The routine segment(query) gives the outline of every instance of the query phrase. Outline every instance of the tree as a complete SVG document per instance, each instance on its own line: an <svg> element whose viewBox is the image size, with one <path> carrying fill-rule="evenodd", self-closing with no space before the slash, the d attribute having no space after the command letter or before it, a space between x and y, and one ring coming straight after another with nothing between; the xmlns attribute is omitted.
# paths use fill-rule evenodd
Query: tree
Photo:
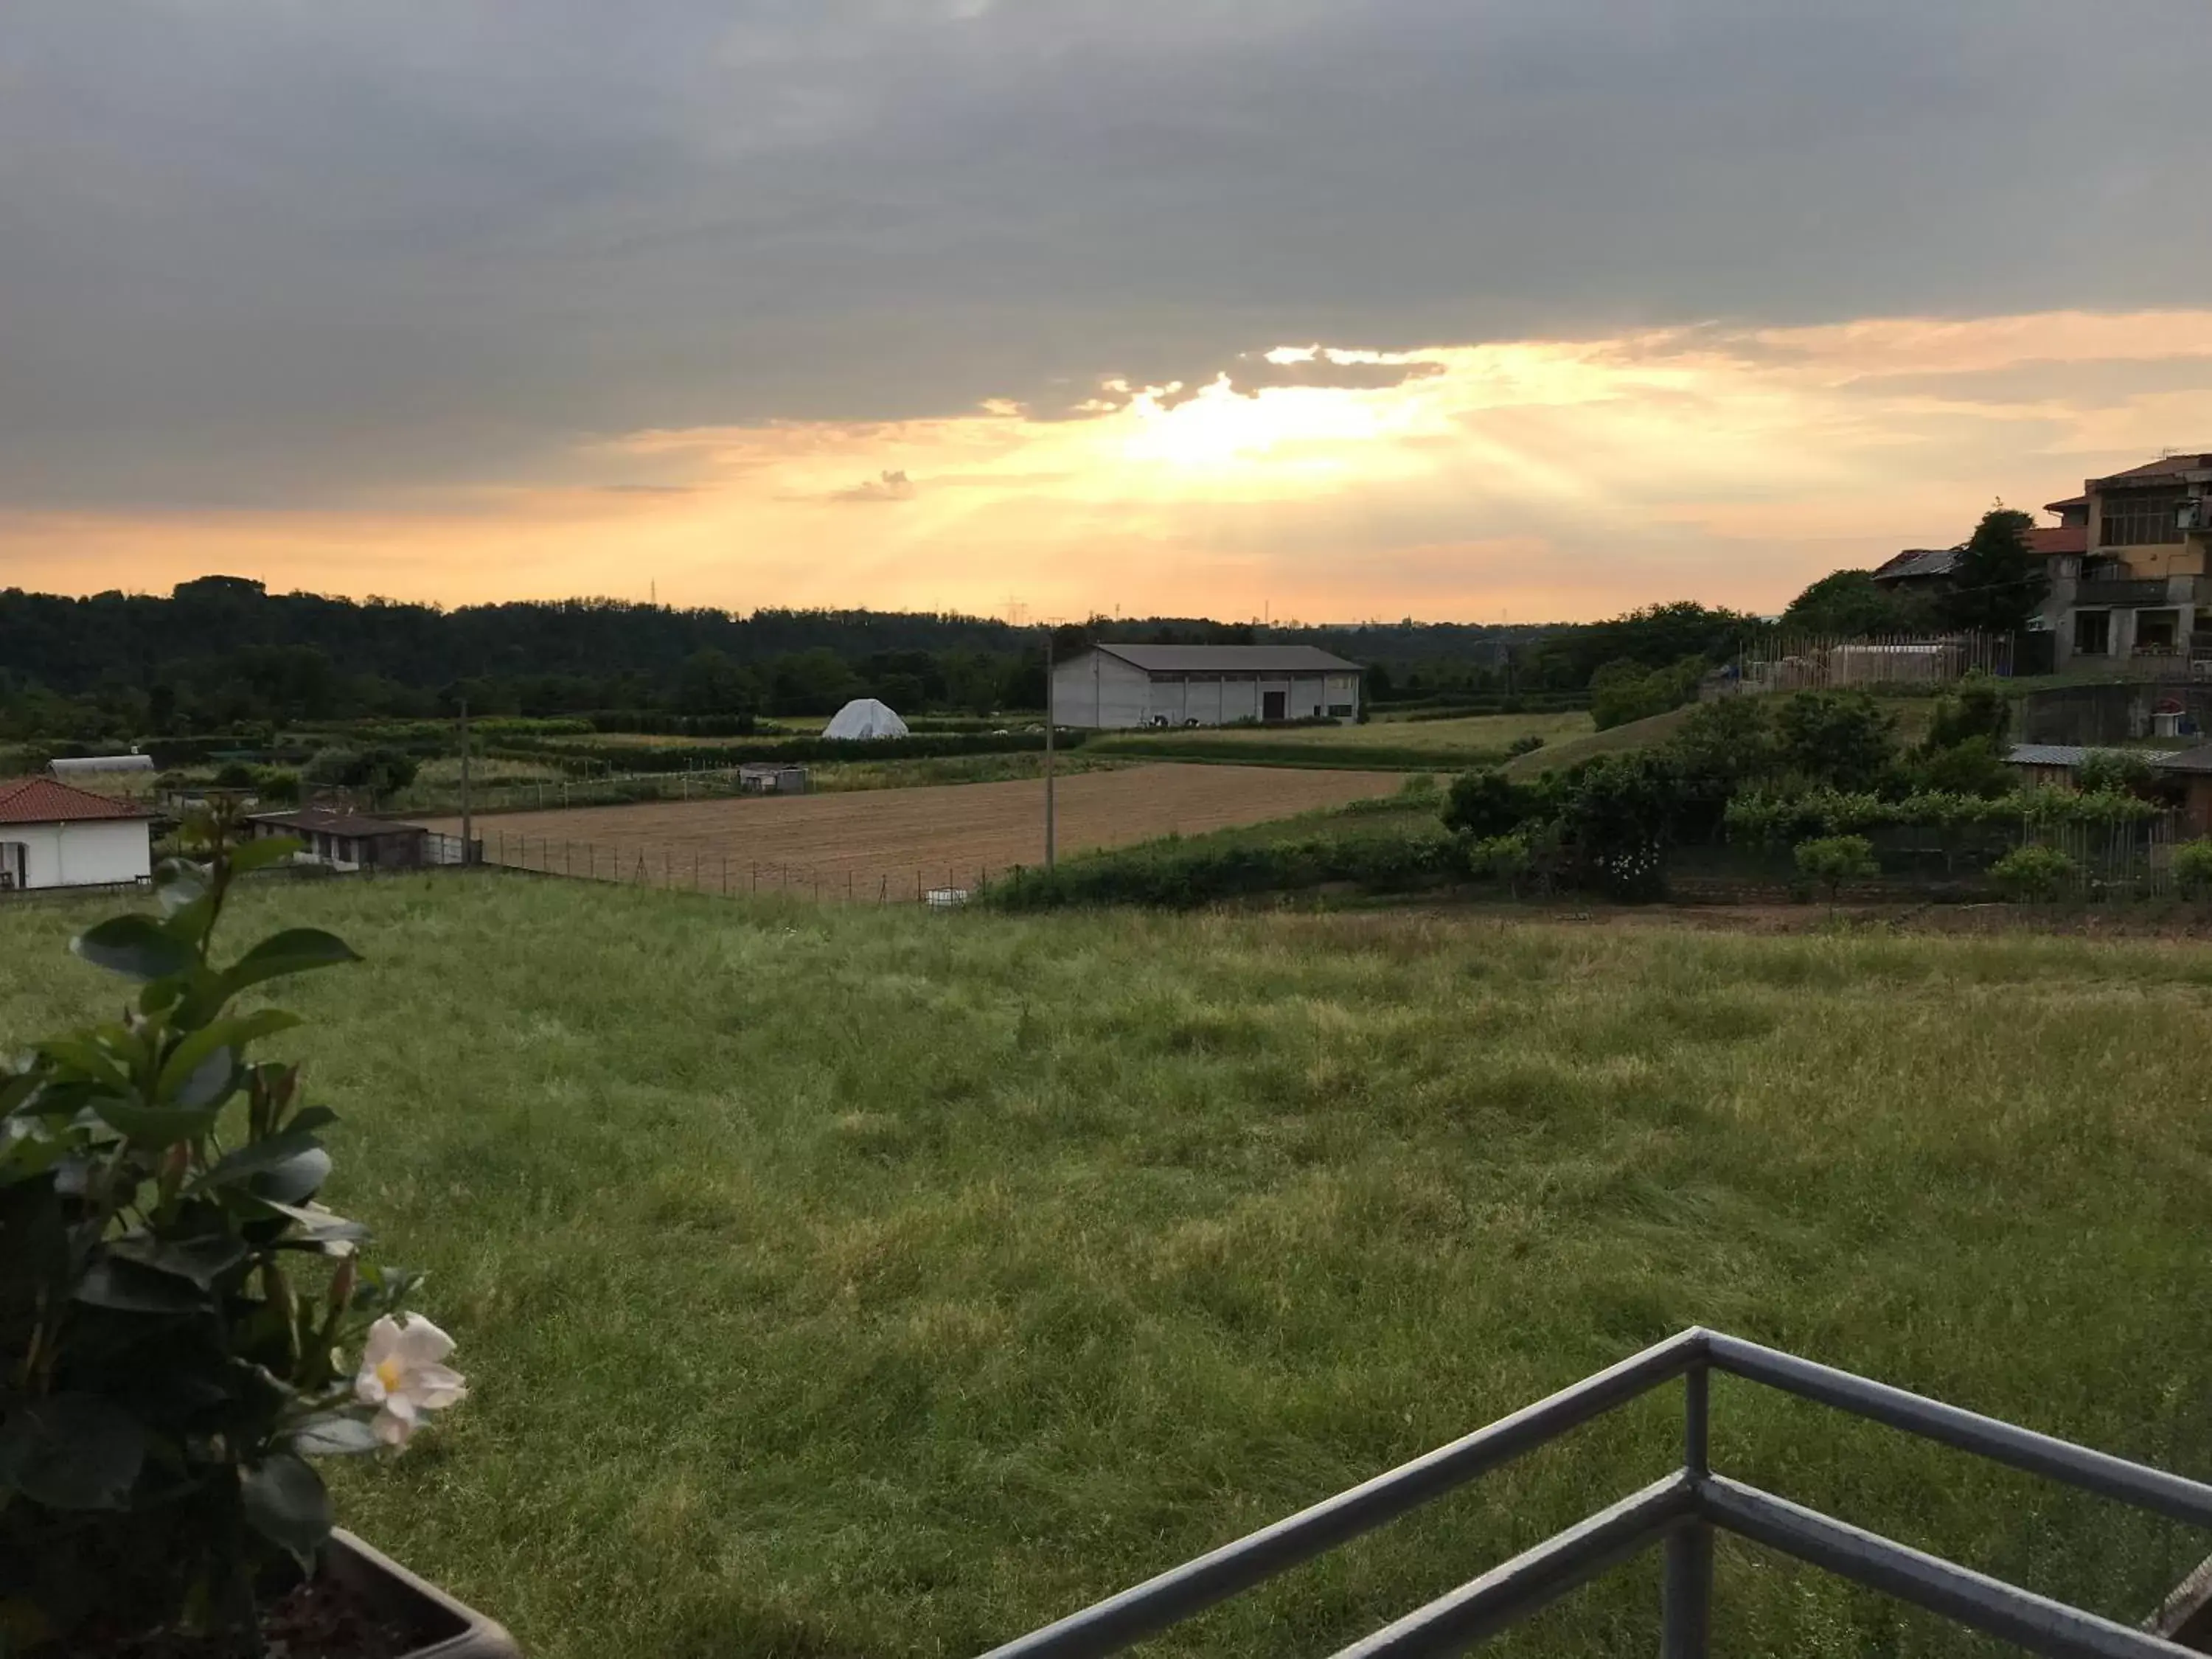
<svg viewBox="0 0 2212 1659"><path fill-rule="evenodd" d="M1590 682L1592 718L1596 728L1602 730L1669 711L1694 700L1707 668L1705 658L1691 655L1669 666L1647 671L1632 659L1618 659L1597 669Z"/></svg>
<svg viewBox="0 0 2212 1659"><path fill-rule="evenodd" d="M1800 691L1784 699L1774 716L1779 759L1784 767L1811 781L1847 791L1870 790L1879 782L1895 757L1893 723L1864 693Z"/></svg>
<svg viewBox="0 0 2212 1659"><path fill-rule="evenodd" d="M1933 619L1933 608L1925 596L1907 593L1875 582L1871 570L1843 568L1815 580L1797 596L1779 618L1780 628L1789 631L1850 637L1876 634L1916 632L1926 629Z"/></svg>
<svg viewBox="0 0 2212 1659"><path fill-rule="evenodd" d="M2031 515L1998 503L1985 514L1954 566L1949 586L1937 599L1938 618L1948 629L2005 635L2021 630L2035 614L2051 586L2045 562L2030 550L2027 532L2033 527Z"/></svg>
<svg viewBox="0 0 2212 1659"><path fill-rule="evenodd" d="M678 706L685 713L698 715L750 713L754 702L752 681L745 670L722 650L709 647L688 655L679 666L678 678Z"/></svg>
<svg viewBox="0 0 2212 1659"><path fill-rule="evenodd" d="M319 785L364 792L374 799L402 790L415 780L418 763L404 751L385 745L360 750L338 747L325 749L312 758L303 774L307 781Z"/></svg>
<svg viewBox="0 0 2212 1659"><path fill-rule="evenodd" d="M1795 848L1795 862L1801 873L1826 885L1832 907L1838 902L1843 881L1870 878L1879 873L1871 842L1863 836L1847 835L1810 839L1800 843Z"/></svg>

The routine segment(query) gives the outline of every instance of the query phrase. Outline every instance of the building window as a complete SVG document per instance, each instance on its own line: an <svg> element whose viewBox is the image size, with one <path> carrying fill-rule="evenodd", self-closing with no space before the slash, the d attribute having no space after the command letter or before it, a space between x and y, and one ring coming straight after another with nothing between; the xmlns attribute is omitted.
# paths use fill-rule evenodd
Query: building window
<svg viewBox="0 0 2212 1659"><path fill-rule="evenodd" d="M1354 705L1348 703L1334 703L1328 705L1327 713L1329 717L1339 719L1351 719L1355 714Z"/></svg>
<svg viewBox="0 0 2212 1659"><path fill-rule="evenodd" d="M2171 653L2177 648L2179 627L2179 612L2174 609L2138 611L2135 613L2136 627L2134 648L2139 652Z"/></svg>
<svg viewBox="0 0 2212 1659"><path fill-rule="evenodd" d="M2075 612L2074 654L2098 656L2110 654L2110 612L2102 611Z"/></svg>
<svg viewBox="0 0 2212 1659"><path fill-rule="evenodd" d="M2176 489L2107 493L2101 497L2100 545L2128 546L2181 543L2185 538L2179 524L2179 512L2186 498L2185 491Z"/></svg>

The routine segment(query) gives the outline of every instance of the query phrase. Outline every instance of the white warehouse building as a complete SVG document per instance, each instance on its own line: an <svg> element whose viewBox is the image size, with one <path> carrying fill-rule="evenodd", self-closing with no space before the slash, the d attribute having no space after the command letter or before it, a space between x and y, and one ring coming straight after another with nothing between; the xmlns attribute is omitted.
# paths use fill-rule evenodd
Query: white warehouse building
<svg viewBox="0 0 2212 1659"><path fill-rule="evenodd" d="M46 777L0 780L0 890L121 884L147 880L151 870L151 814L132 803L89 792Z"/></svg>
<svg viewBox="0 0 2212 1659"><path fill-rule="evenodd" d="M1218 725L1321 719L1350 722L1358 718L1363 672L1360 665L1311 646L1199 646L1102 644L1054 665L1053 689L1054 720L1060 726L1095 729Z"/></svg>

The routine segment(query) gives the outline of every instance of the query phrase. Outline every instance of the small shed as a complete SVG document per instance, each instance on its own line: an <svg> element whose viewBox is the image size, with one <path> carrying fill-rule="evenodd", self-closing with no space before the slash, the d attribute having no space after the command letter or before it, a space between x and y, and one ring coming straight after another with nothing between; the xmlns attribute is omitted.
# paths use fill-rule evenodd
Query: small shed
<svg viewBox="0 0 2212 1659"><path fill-rule="evenodd" d="M432 861L428 850L428 831L422 826L375 818L345 807L310 805L295 811L255 814L249 819L255 839L294 835L305 843L297 859L342 870L416 868Z"/></svg>
<svg viewBox="0 0 2212 1659"><path fill-rule="evenodd" d="M2006 763L2022 771L2025 781L2038 786L2069 786L2092 749L2081 744L2014 744L2006 756Z"/></svg>
<svg viewBox="0 0 2212 1659"><path fill-rule="evenodd" d="M769 763L744 763L738 767L739 793L752 794L804 794L809 791L809 774L805 767Z"/></svg>
<svg viewBox="0 0 2212 1659"><path fill-rule="evenodd" d="M875 740L902 738L910 735L907 723L884 703L872 698L850 701L826 724L822 736L834 740Z"/></svg>
<svg viewBox="0 0 2212 1659"><path fill-rule="evenodd" d="M133 802L102 795L44 776L0 781L0 891L113 884L146 880L151 874L151 816Z"/></svg>

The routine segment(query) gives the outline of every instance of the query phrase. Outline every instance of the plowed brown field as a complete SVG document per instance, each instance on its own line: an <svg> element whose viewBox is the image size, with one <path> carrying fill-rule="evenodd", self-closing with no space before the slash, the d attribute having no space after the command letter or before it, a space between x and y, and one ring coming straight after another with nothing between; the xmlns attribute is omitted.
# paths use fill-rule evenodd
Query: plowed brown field
<svg viewBox="0 0 2212 1659"><path fill-rule="evenodd" d="M487 861L556 873L716 890L786 890L854 900L912 899L927 888L975 886L980 876L1042 862L1043 787L1039 780L811 795L657 803L484 817L476 823ZM1062 854L1259 822L1395 792L1405 781L1402 774L1167 763L1066 776L1057 786L1058 848ZM458 818L422 820L447 834L459 833Z"/></svg>

